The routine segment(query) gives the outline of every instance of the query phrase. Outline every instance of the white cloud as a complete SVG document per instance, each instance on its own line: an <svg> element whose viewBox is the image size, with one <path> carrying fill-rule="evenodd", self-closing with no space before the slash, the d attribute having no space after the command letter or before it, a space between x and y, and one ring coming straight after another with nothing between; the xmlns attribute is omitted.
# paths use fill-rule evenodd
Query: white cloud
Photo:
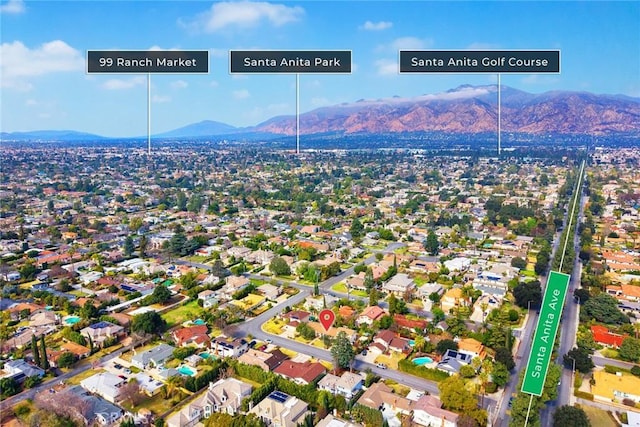
<svg viewBox="0 0 640 427"><path fill-rule="evenodd" d="M433 40L429 39L422 39L415 37L408 36L398 38L387 44L379 45L376 49L376 51L381 52L390 52L397 53L399 49L407 50L420 49L424 49L429 47L433 45Z"/></svg>
<svg viewBox="0 0 640 427"><path fill-rule="evenodd" d="M359 27L361 29L371 31L379 31L391 28L393 24L392 22L386 21L373 22L371 21L366 21L364 24Z"/></svg>
<svg viewBox="0 0 640 427"><path fill-rule="evenodd" d="M490 43L478 42L474 42L467 46L466 49L473 50L485 50L498 49L500 45Z"/></svg>
<svg viewBox="0 0 640 427"><path fill-rule="evenodd" d="M331 103L330 102L327 98L321 97L315 97L311 99L311 104L313 107L317 107L329 105Z"/></svg>
<svg viewBox="0 0 640 427"><path fill-rule="evenodd" d="M188 87L188 83L183 80L178 80L170 83L170 85L172 89L183 89Z"/></svg>
<svg viewBox="0 0 640 427"><path fill-rule="evenodd" d="M171 97L167 96L157 95L153 95L151 99L153 103L165 103L171 101Z"/></svg>
<svg viewBox="0 0 640 427"><path fill-rule="evenodd" d="M544 75L536 74L531 74L522 78L522 83L529 85L538 85L555 84L560 80L555 76Z"/></svg>
<svg viewBox="0 0 640 427"><path fill-rule="evenodd" d="M134 87L144 85L146 82L146 78L142 76L137 76L126 79L110 79L105 82L101 85L103 89L110 90L122 90L134 88Z"/></svg>
<svg viewBox="0 0 640 427"><path fill-rule="evenodd" d="M5 14L17 14L24 13L26 9L23 0L9 0L8 2L0 6L0 13Z"/></svg>
<svg viewBox="0 0 640 427"><path fill-rule="evenodd" d="M246 89L240 89L242 90L237 90L232 92L232 94L234 98L239 100L244 99L246 99L250 97L250 94L248 90Z"/></svg>
<svg viewBox="0 0 640 427"><path fill-rule="evenodd" d="M147 50L154 51L175 51L180 50L180 49L176 47L167 49L165 48L163 48L157 45L153 45Z"/></svg>
<svg viewBox="0 0 640 427"><path fill-rule="evenodd" d="M377 74L385 76L392 75L397 75L399 71L398 65L397 61L386 59L381 59L374 62L377 70Z"/></svg>
<svg viewBox="0 0 640 427"><path fill-rule="evenodd" d="M247 80L248 78L248 76L246 75L238 74L235 74L231 75L232 80Z"/></svg>
<svg viewBox="0 0 640 427"><path fill-rule="evenodd" d="M240 2L224 2L214 3L209 10L198 15L193 19L185 22L179 19L179 24L188 29L194 31L203 31L208 33L215 32L230 27L234 27L247 28L254 27L265 21L276 27L300 20L304 13L304 9L298 6L290 7L285 5L262 2L242 1Z"/></svg>
<svg viewBox="0 0 640 427"><path fill-rule="evenodd" d="M26 106L35 106L39 105L38 101L37 101L33 99L27 99L25 103Z"/></svg>
<svg viewBox="0 0 640 427"><path fill-rule="evenodd" d="M84 70L85 62L81 53L61 40L56 40L42 44L32 50L20 41L9 42L0 44L0 73L3 77L1 86L22 90L29 90L32 86L28 79L34 77L56 72L80 71Z"/></svg>

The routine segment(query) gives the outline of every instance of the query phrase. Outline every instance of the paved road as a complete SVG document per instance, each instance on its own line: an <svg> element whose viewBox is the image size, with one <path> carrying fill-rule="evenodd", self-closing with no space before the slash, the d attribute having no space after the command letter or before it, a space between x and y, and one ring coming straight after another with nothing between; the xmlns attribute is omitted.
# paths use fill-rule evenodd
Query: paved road
<svg viewBox="0 0 640 427"><path fill-rule="evenodd" d="M574 246L575 256L574 263L567 293L559 330L560 338L560 344L557 351L558 356L555 362L563 367L563 356L567 354L575 345L577 332L579 321L579 304L574 300L573 293L581 284L581 272L582 266L578 256L580 247L580 242L578 230L583 217L584 209L587 199L583 193L584 187L584 179L578 191L580 195L578 213L576 220L574 234L570 243ZM573 391L573 370L564 368L561 374L561 378L558 393L558 398L545 406L542 410L540 416L541 425L552 425L552 416L558 406L568 405Z"/></svg>
<svg viewBox="0 0 640 427"><path fill-rule="evenodd" d="M604 357L596 355L595 354L592 358L595 365L600 366L610 365L626 369L630 369L637 364L632 363Z"/></svg>
<svg viewBox="0 0 640 427"><path fill-rule="evenodd" d="M33 399L38 392L44 391L60 383L60 381L65 381L90 369L93 369L93 363L85 363L78 366L72 370L57 377L43 383L38 386L8 398L1 402L0 403L0 412L4 411L22 401L26 399ZM104 364L120 355L131 348L131 346L127 346L122 348L99 359L97 363Z"/></svg>
<svg viewBox="0 0 640 427"><path fill-rule="evenodd" d="M506 413L508 406L508 401L512 394L517 392L518 378L518 374L526 368L530 350L530 343L532 342L534 329L537 324L539 315L536 311L530 310L526 323L520 334L520 343L515 355L515 362L514 375L511 375L509 382L507 385L494 413L494 426L507 427L509 423L509 417ZM558 249L560 248L562 233L557 233L553 241L550 262L552 262ZM544 292L548 276L546 274L540 277L541 284ZM563 378L562 385L571 385L570 373L568 381ZM569 212L567 212L563 221L563 230L566 226L567 220ZM576 280L579 282L579 275ZM572 280L576 278L572 275ZM568 290L572 294L573 290ZM541 425L550 425L542 423Z"/></svg>

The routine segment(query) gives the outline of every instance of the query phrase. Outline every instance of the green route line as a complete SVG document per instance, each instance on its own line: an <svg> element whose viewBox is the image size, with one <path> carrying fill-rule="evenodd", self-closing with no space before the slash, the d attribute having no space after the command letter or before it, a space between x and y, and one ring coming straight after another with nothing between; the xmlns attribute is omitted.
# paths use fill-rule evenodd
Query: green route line
<svg viewBox="0 0 640 427"><path fill-rule="evenodd" d="M530 399L525 420L525 427L527 427L534 395L539 397L542 395L547 375L563 309L570 279L570 275L561 272L568 243L571 229L576 206L579 197L584 170L585 162L583 159L574 193L574 198L562 252L559 268L560 272L550 271L535 332L522 385L521 392L530 394Z"/></svg>

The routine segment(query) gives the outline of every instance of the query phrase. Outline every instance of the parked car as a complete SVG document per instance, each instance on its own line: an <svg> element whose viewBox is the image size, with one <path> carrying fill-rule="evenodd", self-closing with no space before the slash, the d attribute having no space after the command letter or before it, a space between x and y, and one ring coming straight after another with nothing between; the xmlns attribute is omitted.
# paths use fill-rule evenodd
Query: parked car
<svg viewBox="0 0 640 427"><path fill-rule="evenodd" d="M366 349L362 351L361 354L362 356L366 356L368 353L368 352Z"/></svg>
<svg viewBox="0 0 640 427"><path fill-rule="evenodd" d="M123 366L117 363L115 363L114 366L114 368L118 369L122 369L123 367Z"/></svg>
<svg viewBox="0 0 640 427"><path fill-rule="evenodd" d="M387 369L387 365L383 363L377 363L376 366L381 369Z"/></svg>

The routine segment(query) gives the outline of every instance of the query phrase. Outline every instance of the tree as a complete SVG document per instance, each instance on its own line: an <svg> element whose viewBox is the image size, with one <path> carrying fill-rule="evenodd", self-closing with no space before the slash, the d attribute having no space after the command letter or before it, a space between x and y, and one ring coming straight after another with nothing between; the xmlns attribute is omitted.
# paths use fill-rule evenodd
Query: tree
<svg viewBox="0 0 640 427"><path fill-rule="evenodd" d="M478 409L478 402L475 394L467 389L465 381L459 375L453 375L438 384L441 400L444 408L455 412L468 414L482 425L485 425L481 421L484 416L486 421L486 413Z"/></svg>
<svg viewBox="0 0 640 427"><path fill-rule="evenodd" d="M363 236L364 234L364 227L360 220L356 217L352 222L350 229L350 232L353 238L359 238Z"/></svg>
<svg viewBox="0 0 640 427"><path fill-rule="evenodd" d="M37 366L41 366L41 364L37 342L37 339L34 333L31 338L31 347L33 355L33 360L35 365Z"/></svg>
<svg viewBox="0 0 640 427"><path fill-rule="evenodd" d="M146 304L163 304L171 299L172 294L170 290L165 286L159 283L154 289L153 293L144 299Z"/></svg>
<svg viewBox="0 0 640 427"><path fill-rule="evenodd" d="M140 238L139 245L139 251L140 257L144 258L146 255L146 251L148 244L148 239L146 235L142 235Z"/></svg>
<svg viewBox="0 0 640 427"><path fill-rule="evenodd" d="M125 239L123 248L123 252L126 257L130 257L135 249L133 239L129 234Z"/></svg>
<svg viewBox="0 0 640 427"><path fill-rule="evenodd" d="M622 359L627 361L638 362L640 359L640 340L636 339L637 338L627 337L622 343L619 349L619 354Z"/></svg>
<svg viewBox="0 0 640 427"><path fill-rule="evenodd" d="M93 300L87 300L81 309L79 314L82 318L87 319L93 319L97 318L99 314L99 310L93 305Z"/></svg>
<svg viewBox="0 0 640 427"><path fill-rule="evenodd" d="M166 326L166 322L156 311L151 311L136 315L132 318L131 325L132 332L155 333L160 333L164 331Z"/></svg>
<svg viewBox="0 0 640 427"><path fill-rule="evenodd" d="M440 341L439 341L436 346L436 351L437 353L442 355L446 353L448 349L454 350L458 350L458 344L454 341L449 339L445 339Z"/></svg>
<svg viewBox="0 0 640 427"><path fill-rule="evenodd" d="M0 379L0 395L4 398L17 394L19 390L19 386L13 377L7 377Z"/></svg>
<svg viewBox="0 0 640 427"><path fill-rule="evenodd" d="M542 301L542 292L540 282L536 280L529 282L521 282L513 289L513 294L517 305L523 308L529 308L529 303L531 307L538 307Z"/></svg>
<svg viewBox="0 0 640 427"><path fill-rule="evenodd" d="M34 387L38 385L42 382L42 378L41 377L37 375L33 375L26 378L23 384L25 388L29 389Z"/></svg>
<svg viewBox="0 0 640 427"><path fill-rule="evenodd" d="M572 370L575 362L575 369L582 373L588 373L594 368L594 364L589 353L586 349L575 347L565 355L563 357L564 366Z"/></svg>
<svg viewBox="0 0 640 427"><path fill-rule="evenodd" d="M593 297L589 298L580 311L580 316L581 320L586 321L593 319L598 322L608 324L622 324L629 323L629 318L618 309L618 301L612 296L605 293L601 293Z"/></svg>
<svg viewBox="0 0 640 427"><path fill-rule="evenodd" d="M68 352L64 352L64 353L60 355L57 362L57 366L60 368L66 368L71 366L75 361L75 357L73 353Z"/></svg>
<svg viewBox="0 0 640 427"><path fill-rule="evenodd" d="M555 410L553 417L553 427L565 427L569 426L574 427L591 427L591 424L584 410L579 407L564 405Z"/></svg>
<svg viewBox="0 0 640 427"><path fill-rule="evenodd" d="M353 361L355 357L355 352L352 345L344 331L338 333L331 349L331 353L333 357L335 366L345 369L350 368Z"/></svg>
<svg viewBox="0 0 640 427"><path fill-rule="evenodd" d="M290 267L284 259L280 257L276 256L272 260L270 264L269 269L272 273L278 276L289 276L291 273Z"/></svg>
<svg viewBox="0 0 640 427"><path fill-rule="evenodd" d="M501 363L506 367L509 372L515 367L515 363L511 351L505 347L496 347L495 361Z"/></svg>
<svg viewBox="0 0 640 427"><path fill-rule="evenodd" d="M527 261L520 257L513 257L511 261L511 266L523 270L521 269L526 269L527 265Z"/></svg>
<svg viewBox="0 0 640 427"><path fill-rule="evenodd" d="M499 387L504 387L507 383L509 379L510 374L507 368L504 364L500 362L496 362L493 367L491 374L492 381Z"/></svg>
<svg viewBox="0 0 640 427"><path fill-rule="evenodd" d="M41 354L42 364L41 368L45 371L49 369L50 365L49 364L47 355L46 350L45 338L44 334L40 336L41 350Z"/></svg>
<svg viewBox="0 0 640 427"><path fill-rule="evenodd" d="M581 305L586 303L589 299L590 298L590 294L588 290L583 288L578 288L574 290L574 296L578 301Z"/></svg>
<svg viewBox="0 0 640 427"><path fill-rule="evenodd" d="M424 246L427 251L430 255L435 256L438 254L439 250L439 244L437 236L433 231L434 230L430 230L424 243Z"/></svg>

